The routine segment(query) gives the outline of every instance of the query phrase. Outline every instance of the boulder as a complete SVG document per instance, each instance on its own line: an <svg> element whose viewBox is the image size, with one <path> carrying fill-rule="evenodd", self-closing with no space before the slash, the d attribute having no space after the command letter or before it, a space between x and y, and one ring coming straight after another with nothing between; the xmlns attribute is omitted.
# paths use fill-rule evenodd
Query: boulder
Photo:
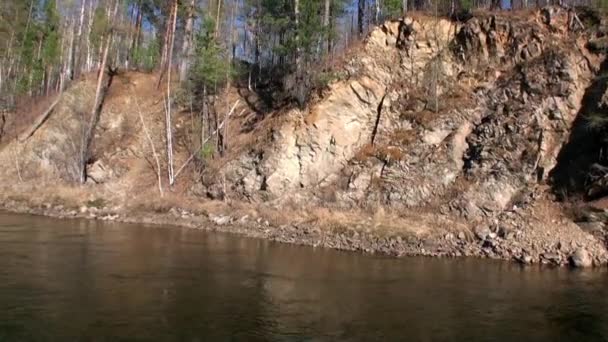
<svg viewBox="0 0 608 342"><path fill-rule="evenodd" d="M490 229L488 227L484 226L479 226L474 229L475 236L479 239L482 240L484 240L489 237L492 233Z"/></svg>
<svg viewBox="0 0 608 342"><path fill-rule="evenodd" d="M232 219L231 218L230 216L218 215L209 215L209 219L215 224L220 226L225 225L230 223Z"/></svg>
<svg viewBox="0 0 608 342"><path fill-rule="evenodd" d="M579 248L574 252L570 258L570 262L573 267L582 268L591 267L593 264L592 256L591 255L587 250L583 248Z"/></svg>

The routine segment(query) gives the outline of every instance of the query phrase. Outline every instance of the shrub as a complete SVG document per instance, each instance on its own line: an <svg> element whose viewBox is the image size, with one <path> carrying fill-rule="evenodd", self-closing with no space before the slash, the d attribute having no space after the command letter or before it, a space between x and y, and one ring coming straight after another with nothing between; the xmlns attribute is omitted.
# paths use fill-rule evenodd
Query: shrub
<svg viewBox="0 0 608 342"><path fill-rule="evenodd" d="M95 208L97 209L101 209L105 207L106 205L106 201L102 198L95 198L97 199L87 201L86 204L87 207Z"/></svg>
<svg viewBox="0 0 608 342"><path fill-rule="evenodd" d="M214 144L210 142L208 142L204 144L200 150L200 157L202 160L206 160L212 157L215 150Z"/></svg>

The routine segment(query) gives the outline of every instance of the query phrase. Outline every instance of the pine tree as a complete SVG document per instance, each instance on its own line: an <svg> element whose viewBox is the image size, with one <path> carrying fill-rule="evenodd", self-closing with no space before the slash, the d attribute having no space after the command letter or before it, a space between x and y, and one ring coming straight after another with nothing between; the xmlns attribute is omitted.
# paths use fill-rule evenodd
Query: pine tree
<svg viewBox="0 0 608 342"><path fill-rule="evenodd" d="M402 1L403 0L383 0L381 8L382 8L382 12L385 16L390 17L396 17L400 16L403 12L405 12L407 5L407 3Z"/></svg>
<svg viewBox="0 0 608 342"><path fill-rule="evenodd" d="M209 17L206 17L195 37L195 48L194 57L191 75L192 86L196 89L201 89L206 88L208 93L221 86L227 81L226 77L229 67L227 60L226 52L217 41L214 34L216 25L214 20Z"/></svg>

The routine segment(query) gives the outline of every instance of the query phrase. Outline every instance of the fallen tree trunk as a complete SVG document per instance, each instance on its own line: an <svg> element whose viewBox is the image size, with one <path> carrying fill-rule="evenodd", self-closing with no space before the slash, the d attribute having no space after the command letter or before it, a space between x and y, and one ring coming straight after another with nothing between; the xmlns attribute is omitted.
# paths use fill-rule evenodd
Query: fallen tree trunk
<svg viewBox="0 0 608 342"><path fill-rule="evenodd" d="M109 51L112 45L113 33L113 28L110 28L105 39L105 45L98 75L95 98L90 119L84 135L79 158L80 168L80 183L85 184L87 177L86 168L89 157L90 149L96 128L99 121L105 98L108 90L112 83L112 81L117 69L108 68L108 78L105 87L103 85L104 72L107 64ZM118 8L119 1L116 1L113 13L112 18L116 16Z"/></svg>
<svg viewBox="0 0 608 342"><path fill-rule="evenodd" d="M44 123L49 118L52 113L54 109L61 99L61 93L55 100L39 118L35 122L30 128L30 129L26 132L19 138L19 142L24 142L32 136Z"/></svg>
<svg viewBox="0 0 608 342"><path fill-rule="evenodd" d="M80 159L81 169L80 181L83 185L87 180L86 168L89 158L90 151L96 128L99 121L107 93L112 83L113 78L116 74L116 69L108 68L108 77L105 86L98 88L98 96L96 96L96 103L90 120L84 136ZM100 81L103 76L103 71L100 75Z"/></svg>

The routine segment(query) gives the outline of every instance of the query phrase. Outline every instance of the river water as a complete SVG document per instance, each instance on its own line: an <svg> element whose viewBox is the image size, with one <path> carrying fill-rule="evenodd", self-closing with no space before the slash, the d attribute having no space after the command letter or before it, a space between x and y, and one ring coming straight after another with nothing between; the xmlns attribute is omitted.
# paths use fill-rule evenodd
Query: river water
<svg viewBox="0 0 608 342"><path fill-rule="evenodd" d="M70 221L0 213L0 341L301 341L336 340L359 341L608 341L608 273L599 270L575 271L564 269L521 268L514 264L486 260L405 258L397 259L287 245L197 230L83 221Z"/></svg>

